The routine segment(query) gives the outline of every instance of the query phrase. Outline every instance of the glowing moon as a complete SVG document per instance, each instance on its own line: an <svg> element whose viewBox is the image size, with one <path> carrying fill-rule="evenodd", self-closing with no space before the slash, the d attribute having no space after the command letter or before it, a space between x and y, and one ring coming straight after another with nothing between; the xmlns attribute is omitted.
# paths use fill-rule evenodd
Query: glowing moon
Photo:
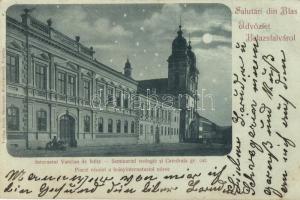
<svg viewBox="0 0 300 200"><path fill-rule="evenodd" d="M202 37L202 41L206 44L208 44L212 42L212 35L208 33L205 33Z"/></svg>

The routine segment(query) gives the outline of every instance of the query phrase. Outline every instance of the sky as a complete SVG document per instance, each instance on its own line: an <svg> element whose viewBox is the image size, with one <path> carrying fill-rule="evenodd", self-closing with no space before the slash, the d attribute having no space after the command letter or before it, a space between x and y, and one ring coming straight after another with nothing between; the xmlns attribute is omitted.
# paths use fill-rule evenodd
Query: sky
<svg viewBox="0 0 300 200"><path fill-rule="evenodd" d="M200 71L198 93L203 94L203 101L200 102L205 110L199 108L199 113L211 120L220 125L231 125L231 103L232 89L231 70L232 66L231 61L231 14L230 9L221 4L147 4L83 5L56 5L18 5L10 7L7 11L7 15L16 19L21 20L20 16L24 8L36 8L32 11L31 15L43 22L50 18L52 19L52 26L57 30L72 38L78 35L82 44L88 47L93 46L96 52L95 57L99 61L122 73L127 56L129 58L133 71L133 79L138 80L161 78L166 78L168 66L167 60L171 52L171 45L173 40L177 35L178 26L181 18L181 22L183 29L183 36L188 40L190 33L190 38L193 50L197 59L197 67ZM211 104L211 96L213 100L213 111Z"/></svg>

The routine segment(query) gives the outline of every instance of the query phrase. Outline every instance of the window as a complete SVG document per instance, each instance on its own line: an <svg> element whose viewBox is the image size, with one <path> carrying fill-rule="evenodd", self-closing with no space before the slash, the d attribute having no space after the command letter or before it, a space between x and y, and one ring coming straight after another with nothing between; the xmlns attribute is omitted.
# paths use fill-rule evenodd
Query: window
<svg viewBox="0 0 300 200"><path fill-rule="evenodd" d="M121 120L117 120L117 133L120 133L121 131Z"/></svg>
<svg viewBox="0 0 300 200"><path fill-rule="evenodd" d="M124 95L124 103L123 101L124 105L124 108L128 109L129 107L129 95L130 94L126 93Z"/></svg>
<svg viewBox="0 0 300 200"><path fill-rule="evenodd" d="M8 53L7 56L6 61L7 67L6 71L7 75L7 81L10 83L18 83L19 81L19 70L18 61L19 63L18 57L17 55L13 55Z"/></svg>
<svg viewBox="0 0 300 200"><path fill-rule="evenodd" d="M85 116L84 119L84 132L90 132L90 116Z"/></svg>
<svg viewBox="0 0 300 200"><path fill-rule="evenodd" d="M134 133L135 132L134 128L135 130L135 125L133 120L131 123L131 133Z"/></svg>
<svg viewBox="0 0 300 200"><path fill-rule="evenodd" d="M111 133L113 132L113 121L114 120L110 119L108 121L108 132Z"/></svg>
<svg viewBox="0 0 300 200"><path fill-rule="evenodd" d="M75 76L69 75L68 78L68 86L67 95L70 96L74 97L76 93L76 80Z"/></svg>
<svg viewBox="0 0 300 200"><path fill-rule="evenodd" d="M13 106L9 107L8 106L7 113L7 126L8 130L15 131L19 130L19 109L17 107Z"/></svg>
<svg viewBox="0 0 300 200"><path fill-rule="evenodd" d="M151 133L152 135L154 130L153 129L153 125L151 125Z"/></svg>
<svg viewBox="0 0 300 200"><path fill-rule="evenodd" d="M45 110L39 110L41 111L37 111L37 130L40 131L46 131L47 127L47 114Z"/></svg>
<svg viewBox="0 0 300 200"><path fill-rule="evenodd" d="M141 103L141 117L144 117L145 112L144 111L144 103Z"/></svg>
<svg viewBox="0 0 300 200"><path fill-rule="evenodd" d="M36 88L40 89L41 90L45 90L46 88L46 66L38 63L36 63L35 73L36 77Z"/></svg>
<svg viewBox="0 0 300 200"><path fill-rule="evenodd" d="M62 72L58 72L58 80L57 85L58 83L57 92L61 94L66 94L66 74Z"/></svg>
<svg viewBox="0 0 300 200"><path fill-rule="evenodd" d="M163 135L163 127L161 127L161 135Z"/></svg>
<svg viewBox="0 0 300 200"><path fill-rule="evenodd" d="M83 85L84 83L84 99L86 100L90 100L90 82L88 80L84 80Z"/></svg>
<svg viewBox="0 0 300 200"><path fill-rule="evenodd" d="M107 97L108 105L113 105L113 99L114 101L113 96L113 88L112 87L108 87L107 92Z"/></svg>
<svg viewBox="0 0 300 200"><path fill-rule="evenodd" d="M167 128L165 126L165 136L167 133Z"/></svg>
<svg viewBox="0 0 300 200"><path fill-rule="evenodd" d="M144 134L143 133L143 125L141 123L140 128L140 135Z"/></svg>
<svg viewBox="0 0 300 200"><path fill-rule="evenodd" d="M121 107L121 98L122 94L120 90L117 90L116 95L116 105L119 107Z"/></svg>
<svg viewBox="0 0 300 200"><path fill-rule="evenodd" d="M151 108L151 119L153 119L154 115L154 110L155 109Z"/></svg>
<svg viewBox="0 0 300 200"><path fill-rule="evenodd" d="M126 119L124 122L124 133L128 133L128 121Z"/></svg>
<svg viewBox="0 0 300 200"><path fill-rule="evenodd" d="M98 119L98 132L103 132L103 118L101 117L99 118Z"/></svg>
<svg viewBox="0 0 300 200"><path fill-rule="evenodd" d="M97 83L96 90L96 95L97 93L99 100L100 98L101 102L102 106L104 103L104 85L98 84Z"/></svg>

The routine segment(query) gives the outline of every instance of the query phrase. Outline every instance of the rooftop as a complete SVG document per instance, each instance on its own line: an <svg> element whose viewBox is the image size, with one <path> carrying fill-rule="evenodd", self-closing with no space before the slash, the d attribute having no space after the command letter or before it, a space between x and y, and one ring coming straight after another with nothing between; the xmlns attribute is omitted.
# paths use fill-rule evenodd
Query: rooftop
<svg viewBox="0 0 300 200"><path fill-rule="evenodd" d="M161 79L156 79L142 80L138 81L138 92L145 94L146 94L148 88L151 92L152 93L161 94L165 93L166 95L168 88L168 78L159 78Z"/></svg>

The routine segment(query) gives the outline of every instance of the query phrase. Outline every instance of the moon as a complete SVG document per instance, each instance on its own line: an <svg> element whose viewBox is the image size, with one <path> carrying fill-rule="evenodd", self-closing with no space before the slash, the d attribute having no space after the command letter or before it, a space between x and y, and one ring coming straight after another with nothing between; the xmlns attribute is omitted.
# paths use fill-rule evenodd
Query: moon
<svg viewBox="0 0 300 200"><path fill-rule="evenodd" d="M205 33L202 37L202 41L206 44L208 44L212 42L212 38L213 39L211 34L207 33Z"/></svg>

